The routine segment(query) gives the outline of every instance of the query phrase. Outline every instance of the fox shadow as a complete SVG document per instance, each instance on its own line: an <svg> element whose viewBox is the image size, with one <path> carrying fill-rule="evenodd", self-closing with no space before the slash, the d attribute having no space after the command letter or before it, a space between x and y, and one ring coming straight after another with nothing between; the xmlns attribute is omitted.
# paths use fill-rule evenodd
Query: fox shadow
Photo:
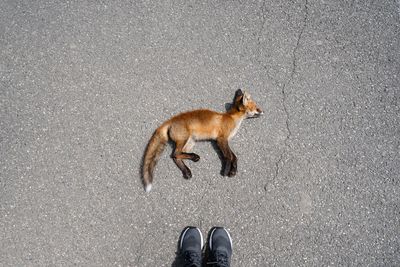
<svg viewBox="0 0 400 267"><path fill-rule="evenodd" d="M218 146L216 141L212 140L210 142L214 150L218 156L219 159L221 163L221 167L220 174L221 176L225 176L224 173L225 168L227 163L226 159L224 157L222 152Z"/></svg>
<svg viewBox="0 0 400 267"><path fill-rule="evenodd" d="M225 108L226 112L227 112L232 109L233 105L233 103L225 103Z"/></svg>

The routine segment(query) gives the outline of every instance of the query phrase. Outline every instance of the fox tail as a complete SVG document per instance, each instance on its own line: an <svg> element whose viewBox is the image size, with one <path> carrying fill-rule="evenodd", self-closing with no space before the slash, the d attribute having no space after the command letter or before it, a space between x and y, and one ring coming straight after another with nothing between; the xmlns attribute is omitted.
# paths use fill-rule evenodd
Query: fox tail
<svg viewBox="0 0 400 267"><path fill-rule="evenodd" d="M144 188L146 192L150 192L152 188L153 176L154 169L156 164L162 153L168 141L168 136L169 124L165 123L159 127L153 134L146 148L145 153L143 158L142 169L142 176Z"/></svg>

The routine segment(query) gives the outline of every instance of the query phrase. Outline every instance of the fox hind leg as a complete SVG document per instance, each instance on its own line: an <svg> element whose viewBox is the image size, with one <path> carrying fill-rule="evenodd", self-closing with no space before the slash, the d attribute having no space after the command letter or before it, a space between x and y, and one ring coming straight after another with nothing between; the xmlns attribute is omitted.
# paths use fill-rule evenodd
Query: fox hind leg
<svg viewBox="0 0 400 267"><path fill-rule="evenodd" d="M193 148L195 144L195 142L190 136L186 142L182 149L182 152L190 157L189 159L195 162L196 162L200 160L200 156L194 153L191 153L191 151Z"/></svg>
<svg viewBox="0 0 400 267"><path fill-rule="evenodd" d="M189 153L190 153L193 148L195 144L195 140L194 142L193 138L189 137L186 141L186 142L183 147L182 150L182 152Z"/></svg>
<svg viewBox="0 0 400 267"><path fill-rule="evenodd" d="M185 179L189 179L192 178L192 174L191 171L185 164L182 159L173 158L173 160L180 170L181 170L182 174Z"/></svg>
<svg viewBox="0 0 400 267"><path fill-rule="evenodd" d="M189 159L195 162L199 161L200 157L200 156L194 153L190 153L190 152L193 147L195 143L195 141L191 138L189 137L188 139L183 142L179 141L176 142L176 146L175 151L173 156L178 159Z"/></svg>
<svg viewBox="0 0 400 267"><path fill-rule="evenodd" d="M193 161L198 161L200 158L197 154L193 153L183 152L186 151L190 151L191 149L194 145L194 141L189 139L185 141L176 141L176 146L174 151L172 157L175 163L181 171L184 178L189 180L192 176L192 174L190 170L183 161L183 159L189 159Z"/></svg>

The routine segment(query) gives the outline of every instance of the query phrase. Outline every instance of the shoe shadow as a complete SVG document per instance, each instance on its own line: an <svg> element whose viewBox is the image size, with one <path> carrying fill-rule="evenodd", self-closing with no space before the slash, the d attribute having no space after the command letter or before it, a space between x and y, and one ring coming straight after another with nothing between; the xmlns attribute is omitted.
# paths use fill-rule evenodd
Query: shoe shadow
<svg viewBox="0 0 400 267"><path fill-rule="evenodd" d="M178 240L176 244L176 247L175 258L171 265L171 267L180 267L184 266L184 261L180 253L180 242L182 235L184 232L186 228L184 228L180 234Z"/></svg>
<svg viewBox="0 0 400 267"><path fill-rule="evenodd" d="M180 267L184 266L184 262L182 258L179 253L179 249L176 253L175 259L171 265L171 267Z"/></svg>

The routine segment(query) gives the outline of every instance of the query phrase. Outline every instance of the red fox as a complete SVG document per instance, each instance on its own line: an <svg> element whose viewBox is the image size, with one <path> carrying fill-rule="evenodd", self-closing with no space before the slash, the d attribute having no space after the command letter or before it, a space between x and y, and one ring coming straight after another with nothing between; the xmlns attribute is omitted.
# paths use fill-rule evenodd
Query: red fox
<svg viewBox="0 0 400 267"><path fill-rule="evenodd" d="M189 159L195 162L199 161L200 156L191 152L196 140L215 140L217 145L222 153L224 163L222 175L231 177L237 174L237 158L230 148L228 142L237 132L244 118L252 118L259 117L263 112L251 98L249 94L239 89L235 92L234 100L229 110L225 113L221 113L205 109L189 111L177 115L166 121L155 131L148 144L143 158L142 169L142 175L144 188L146 192L150 191L152 187L154 169L157 162L169 139L175 143L175 148L171 157L175 163L182 172L184 178L188 179L192 177L191 171L184 163L183 159Z"/></svg>

